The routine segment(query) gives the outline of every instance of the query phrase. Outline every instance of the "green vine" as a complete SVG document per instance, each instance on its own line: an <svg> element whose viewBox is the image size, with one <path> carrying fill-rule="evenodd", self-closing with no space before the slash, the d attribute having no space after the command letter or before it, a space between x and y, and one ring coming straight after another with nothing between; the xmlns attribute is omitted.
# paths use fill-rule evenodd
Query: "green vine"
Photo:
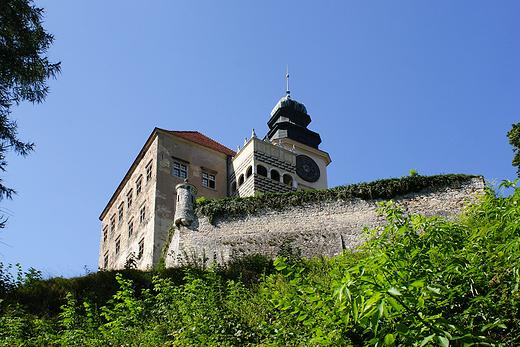
<svg viewBox="0 0 520 347"><path fill-rule="evenodd" d="M175 232L176 226L173 222L168 230L168 233L167 238L165 244L162 249L162 256L159 261L160 263L162 259L163 264L164 263L166 258L167 254L166 254L170 244Z"/></svg>
<svg viewBox="0 0 520 347"><path fill-rule="evenodd" d="M378 180L371 182L346 185L324 190L312 190L283 193L270 193L252 197L236 198L229 197L216 200L198 200L195 206L195 215L200 216L207 216L211 223L218 217L261 213L267 209L282 210L288 206L301 206L306 203L324 201L344 200L358 198L366 200L371 199L391 199L397 196L419 191L426 188L460 187L462 183L479 176L460 174L447 174L443 175L424 176L418 175Z"/></svg>

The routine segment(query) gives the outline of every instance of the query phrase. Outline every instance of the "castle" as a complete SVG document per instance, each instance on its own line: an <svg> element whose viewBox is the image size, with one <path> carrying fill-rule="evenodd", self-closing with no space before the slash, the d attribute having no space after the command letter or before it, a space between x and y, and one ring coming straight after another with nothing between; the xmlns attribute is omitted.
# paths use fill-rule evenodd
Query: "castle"
<svg viewBox="0 0 520 347"><path fill-rule="evenodd" d="M130 263L141 270L157 265L162 255L162 249L168 240L168 231L174 219L176 206L180 200L193 204L196 198L216 199L226 197L242 197L271 192L280 193L300 190L327 189L327 167L331 161L329 154L319 149L320 135L307 128L311 120L304 104L292 99L287 87L286 96L280 99L272 111L268 123L269 131L263 139L258 138L253 130L249 140L245 139L243 147L236 152L196 131L171 131L155 128L99 217L102 223L99 262L99 269L119 269ZM187 183L191 193L187 195L177 194L175 189Z"/></svg>

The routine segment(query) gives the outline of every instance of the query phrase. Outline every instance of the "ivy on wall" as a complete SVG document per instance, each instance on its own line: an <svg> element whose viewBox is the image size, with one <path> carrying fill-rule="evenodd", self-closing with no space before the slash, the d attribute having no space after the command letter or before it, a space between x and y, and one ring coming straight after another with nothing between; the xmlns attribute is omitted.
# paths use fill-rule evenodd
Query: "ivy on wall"
<svg viewBox="0 0 520 347"><path fill-rule="evenodd" d="M301 206L306 203L325 201L345 200L354 198L367 199L390 199L427 188L435 189L447 187L458 188L463 183L480 176L461 174L445 174L443 175L423 176L419 175L377 180L372 182L346 185L324 190L312 190L283 193L272 193L249 197L240 198L236 197L229 197L216 200L199 199L195 205L195 215L200 216L207 216L212 223L217 217L261 213L267 209L282 210L288 206Z"/></svg>

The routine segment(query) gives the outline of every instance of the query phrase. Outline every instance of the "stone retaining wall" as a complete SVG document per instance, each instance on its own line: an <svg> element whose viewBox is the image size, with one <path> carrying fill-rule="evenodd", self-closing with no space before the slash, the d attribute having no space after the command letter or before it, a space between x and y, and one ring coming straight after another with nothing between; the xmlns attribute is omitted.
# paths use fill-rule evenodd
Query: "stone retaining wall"
<svg viewBox="0 0 520 347"><path fill-rule="evenodd" d="M343 249L355 249L362 243L363 227L373 229L385 224L384 216L379 215L377 211L380 207L377 200L350 199L346 200L316 202L297 207L288 207L282 211L268 210L260 214L216 218L213 225L209 223L207 217L197 217L190 226L177 228L169 245L165 261L167 266L174 266L187 257L200 257L204 254L210 261L224 262L228 260L233 251L243 253L260 253L275 257L283 244L289 242L293 249L300 247L303 256L308 258L321 254L328 257L343 253ZM436 216L451 219L460 212L466 201L470 200L483 191L484 182L482 177L470 179L459 187L450 187L434 189L425 189L417 193L412 193L393 199L396 204L402 207L406 214L420 214L427 217Z"/></svg>

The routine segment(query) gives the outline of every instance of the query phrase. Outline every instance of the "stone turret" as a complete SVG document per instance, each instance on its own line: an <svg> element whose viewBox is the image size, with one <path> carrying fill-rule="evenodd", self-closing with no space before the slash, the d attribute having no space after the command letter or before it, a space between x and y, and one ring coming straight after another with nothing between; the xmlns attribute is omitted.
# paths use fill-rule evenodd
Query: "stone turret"
<svg viewBox="0 0 520 347"><path fill-rule="evenodd" d="M175 212L174 223L178 226L180 225L189 226L194 219L193 213L194 211L193 206L195 202L195 197L197 193L197 189L194 185L189 184L186 178L183 183L178 184L175 189L176 189L176 208Z"/></svg>

